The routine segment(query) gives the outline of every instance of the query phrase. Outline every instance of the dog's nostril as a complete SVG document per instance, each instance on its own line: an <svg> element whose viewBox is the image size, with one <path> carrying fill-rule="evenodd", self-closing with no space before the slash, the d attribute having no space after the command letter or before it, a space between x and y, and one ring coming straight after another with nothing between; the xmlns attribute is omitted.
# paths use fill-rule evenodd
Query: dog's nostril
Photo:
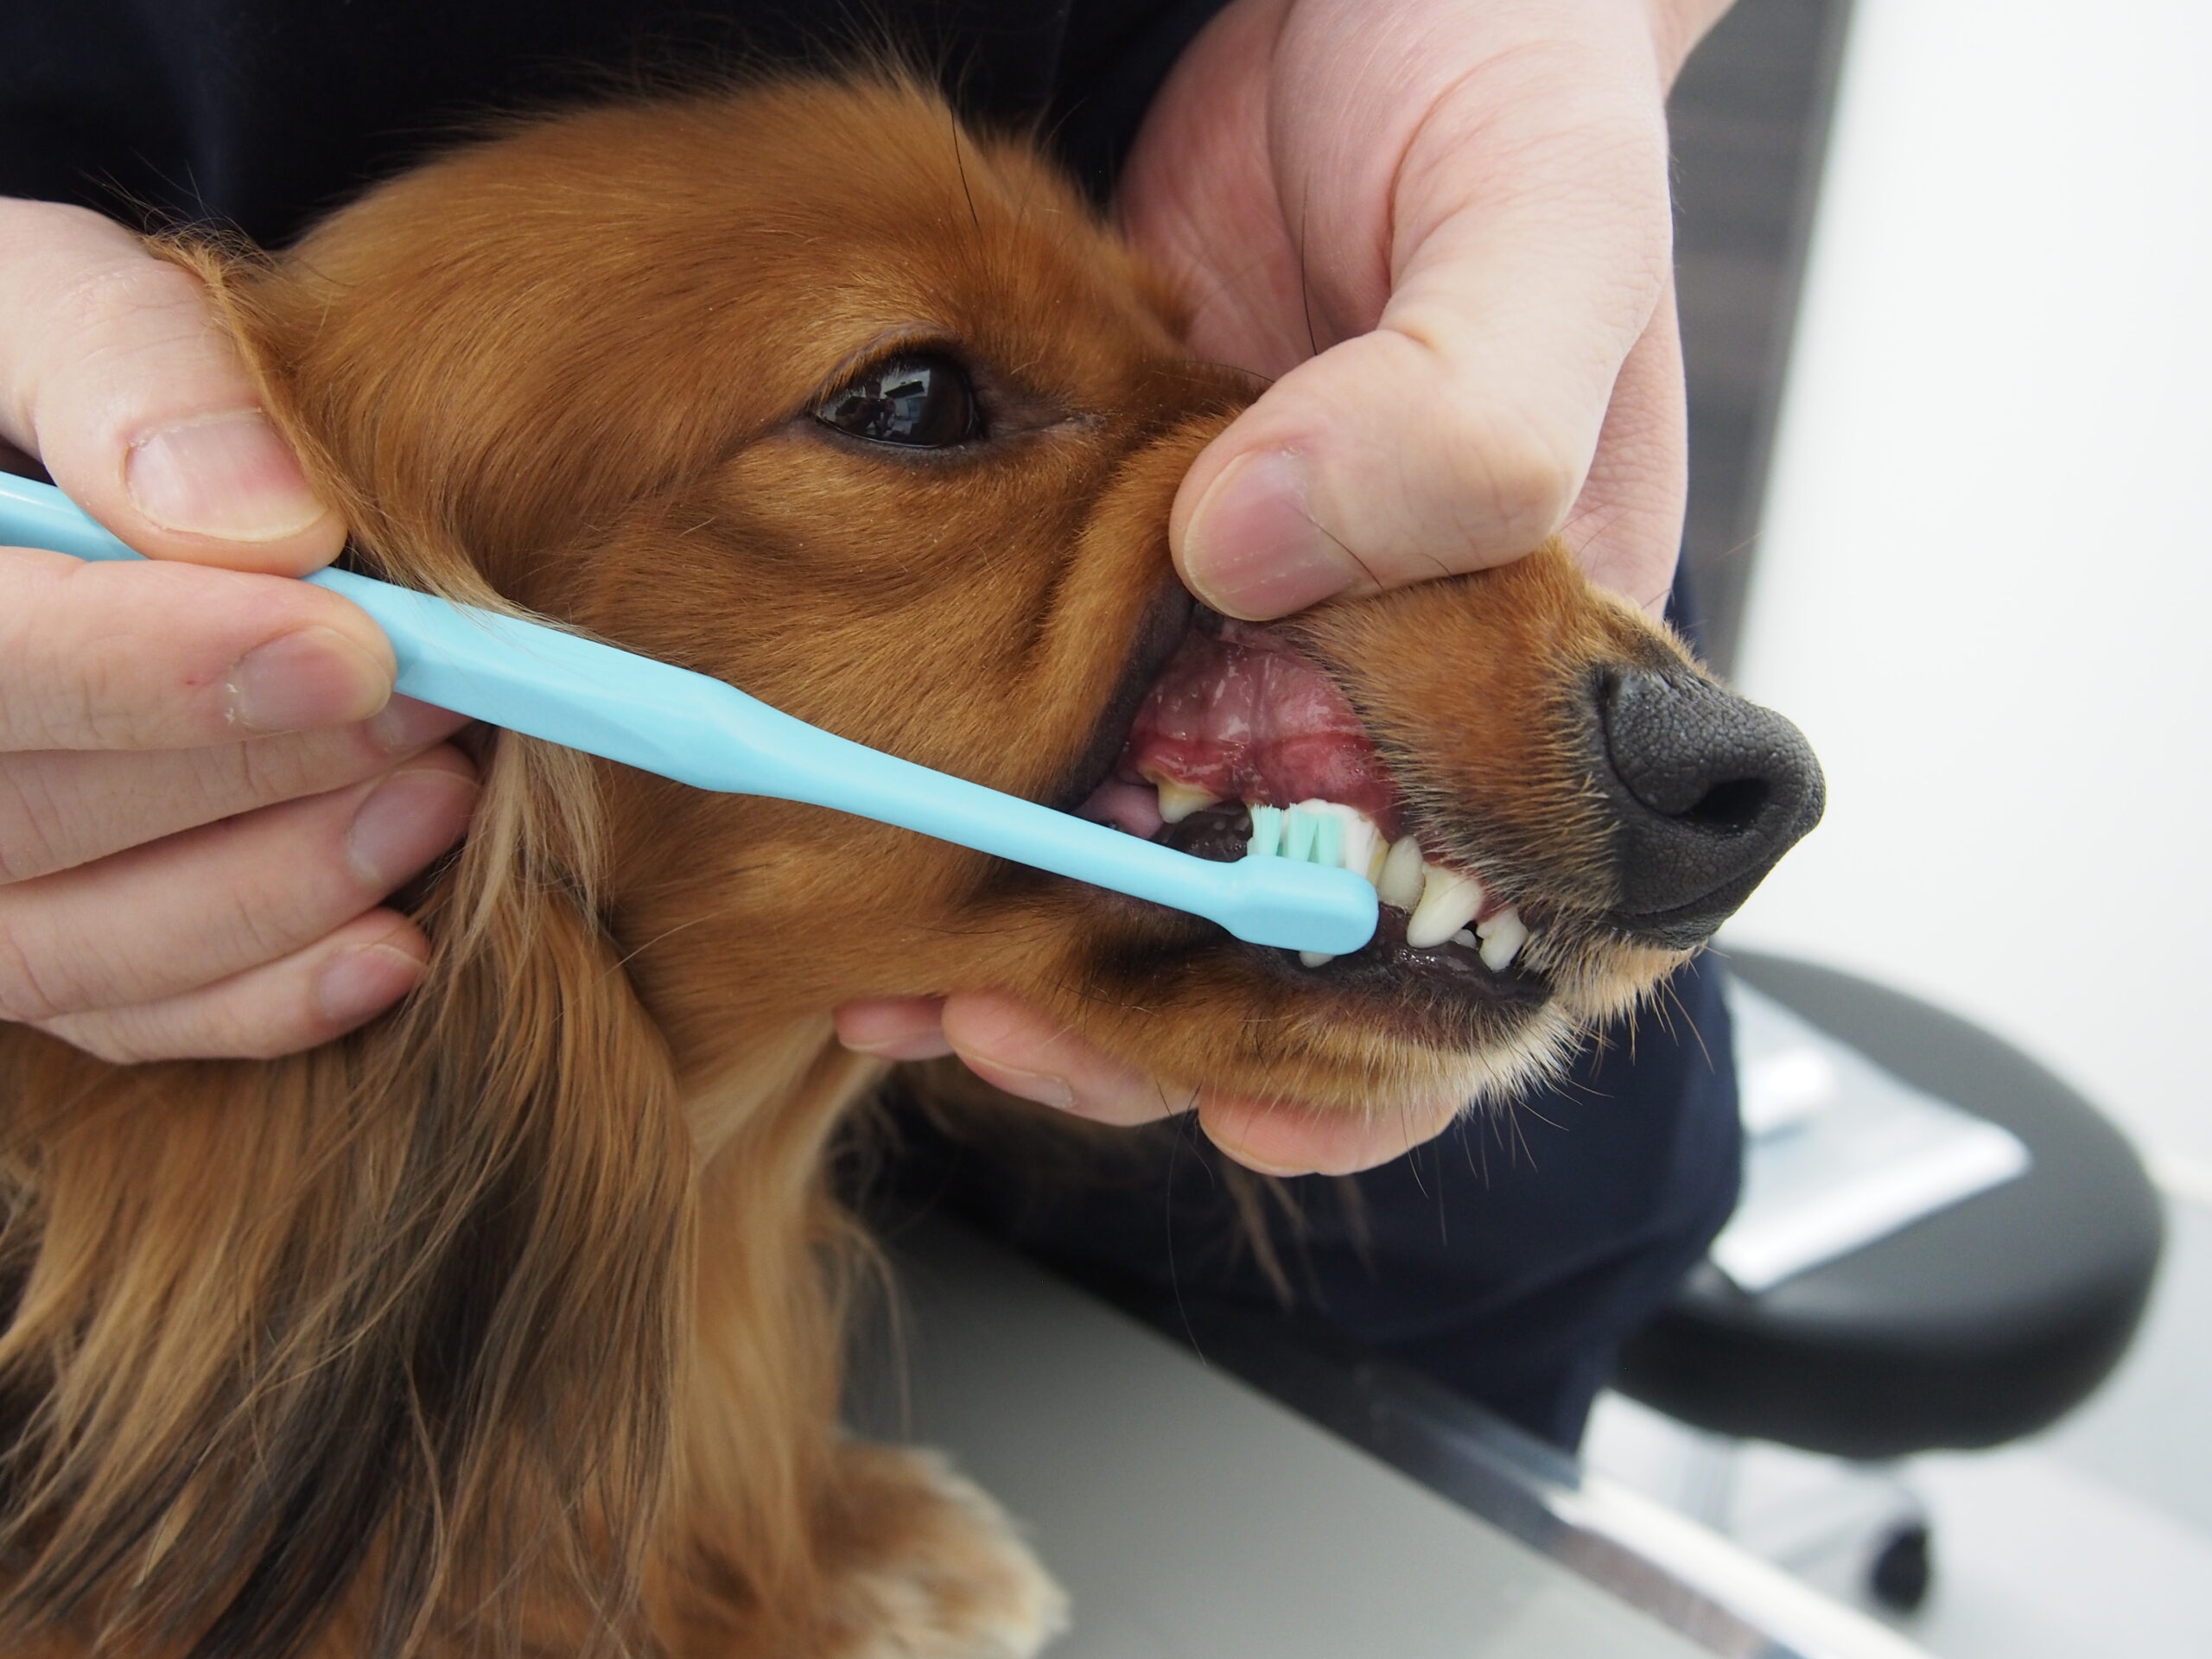
<svg viewBox="0 0 2212 1659"><path fill-rule="evenodd" d="M1687 812L1676 815L1688 823L1728 833L1740 833L1751 828L1771 796L1771 786L1764 778L1735 778L1722 781L1707 789Z"/></svg>
<svg viewBox="0 0 2212 1659"><path fill-rule="evenodd" d="M1596 783L1612 809L1618 918L1638 934L1675 945L1701 941L1732 912L1786 850L1817 822L1825 801L1821 773L1801 734L1783 717L1747 702L1694 671L1636 671L1603 674L1593 687Z"/></svg>

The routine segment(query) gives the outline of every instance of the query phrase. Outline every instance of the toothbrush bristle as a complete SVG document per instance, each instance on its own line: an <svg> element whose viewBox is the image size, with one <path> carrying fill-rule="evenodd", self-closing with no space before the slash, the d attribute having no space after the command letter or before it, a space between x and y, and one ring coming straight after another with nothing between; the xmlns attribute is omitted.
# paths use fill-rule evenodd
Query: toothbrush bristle
<svg viewBox="0 0 2212 1659"><path fill-rule="evenodd" d="M1313 862L1329 868L1335 868L1341 862L1343 822L1333 815L1319 815L1312 859Z"/></svg>
<svg viewBox="0 0 2212 1659"><path fill-rule="evenodd" d="M1249 808L1253 826L1247 847L1248 855L1274 855L1335 868L1343 863L1347 851L1346 820L1336 811L1318 810L1312 805L1280 808L1255 804Z"/></svg>
<svg viewBox="0 0 2212 1659"><path fill-rule="evenodd" d="M1281 809L1255 804L1249 810L1252 821L1252 833L1248 846L1248 855L1256 856L1278 855L1282 848L1285 814Z"/></svg>

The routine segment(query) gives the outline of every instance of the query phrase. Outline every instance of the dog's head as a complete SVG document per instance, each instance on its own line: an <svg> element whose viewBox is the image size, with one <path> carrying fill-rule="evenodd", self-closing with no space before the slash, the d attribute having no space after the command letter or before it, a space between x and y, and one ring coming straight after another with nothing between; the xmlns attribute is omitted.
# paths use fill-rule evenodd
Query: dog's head
<svg viewBox="0 0 2212 1659"><path fill-rule="evenodd" d="M1332 962L1238 944L1206 923L821 809L698 793L607 767L604 913L645 1002L695 1077L729 1063L756 1022L872 995L1009 987L1168 1083L1351 1108L1470 1096L1527 1075L1580 1025L1630 1004L1715 927L1820 812L1820 775L1794 728L1719 690L1664 630L1586 582L1556 545L1507 567L1249 627L1197 610L1171 574L1165 526L1182 473L1257 387L1179 346L1175 305L1027 146L967 134L934 99L903 86L800 84L588 113L517 130L397 181L332 219L270 274L230 285L281 408L352 505L368 563L480 599L487 589L636 650L705 672L856 741L1217 858L1243 853L1254 804L1335 803L1347 854L1393 900L1370 946Z"/></svg>

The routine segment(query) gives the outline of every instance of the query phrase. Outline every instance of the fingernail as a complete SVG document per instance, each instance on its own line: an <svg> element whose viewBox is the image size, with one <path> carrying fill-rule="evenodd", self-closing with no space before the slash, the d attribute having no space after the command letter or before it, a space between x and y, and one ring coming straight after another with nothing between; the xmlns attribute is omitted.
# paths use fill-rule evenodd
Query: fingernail
<svg viewBox="0 0 2212 1659"><path fill-rule="evenodd" d="M359 810L348 834L346 851L364 882L379 893L388 893L415 874L461 839L477 792L474 780L443 769L423 768L396 772L374 790Z"/></svg>
<svg viewBox="0 0 2212 1659"><path fill-rule="evenodd" d="M150 521L171 530L244 542L270 542L298 533L314 524L329 510L313 493L296 458L260 410L241 410L206 416L160 429L134 442L125 461L125 482L135 505Z"/></svg>
<svg viewBox="0 0 2212 1659"><path fill-rule="evenodd" d="M1315 524L1308 509L1309 483L1304 461L1291 452L1268 451L1239 456L1230 461L1206 491L1185 529L1182 564L1184 577L1202 601L1226 614L1253 620L1271 620L1319 601L1351 586L1361 574L1347 552Z"/></svg>
<svg viewBox="0 0 2212 1659"><path fill-rule="evenodd" d="M1014 1068L963 1055L963 1061L974 1071L997 1088L1023 1099L1065 1111L1072 1109L1076 1103L1073 1090L1065 1079L1049 1074Z"/></svg>
<svg viewBox="0 0 2212 1659"><path fill-rule="evenodd" d="M334 630L316 625L283 634L251 650L235 664L226 683L232 722L257 734L296 731L367 719L388 701L392 689L392 676L382 663L351 639Z"/></svg>
<svg viewBox="0 0 2212 1659"><path fill-rule="evenodd" d="M383 710L367 723L370 739L387 752L396 755L413 753L449 736L468 723L467 716L404 696L393 696Z"/></svg>
<svg viewBox="0 0 2212 1659"><path fill-rule="evenodd" d="M321 1015L334 1025L350 1028L385 1009L412 988L421 976L423 964L418 958L387 945L374 944L344 951L325 964L316 977L312 995Z"/></svg>
<svg viewBox="0 0 2212 1659"><path fill-rule="evenodd" d="M1216 1148L1230 1160L1252 1172L1274 1179L1290 1179L1322 1173L1312 1165L1280 1165L1273 1163L1217 1140L1212 1140Z"/></svg>

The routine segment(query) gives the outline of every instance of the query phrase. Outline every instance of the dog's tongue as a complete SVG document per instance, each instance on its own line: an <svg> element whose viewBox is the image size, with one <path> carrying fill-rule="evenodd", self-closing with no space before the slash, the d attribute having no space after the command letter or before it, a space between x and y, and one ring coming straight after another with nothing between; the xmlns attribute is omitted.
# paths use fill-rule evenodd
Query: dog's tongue
<svg viewBox="0 0 2212 1659"><path fill-rule="evenodd" d="M1319 798L1357 808L1388 829L1395 816L1395 791L1349 703L1319 671L1266 629L1230 620L1216 634L1193 629L1138 712L1116 774L1126 785L1173 779L1221 799L1284 805Z"/></svg>

